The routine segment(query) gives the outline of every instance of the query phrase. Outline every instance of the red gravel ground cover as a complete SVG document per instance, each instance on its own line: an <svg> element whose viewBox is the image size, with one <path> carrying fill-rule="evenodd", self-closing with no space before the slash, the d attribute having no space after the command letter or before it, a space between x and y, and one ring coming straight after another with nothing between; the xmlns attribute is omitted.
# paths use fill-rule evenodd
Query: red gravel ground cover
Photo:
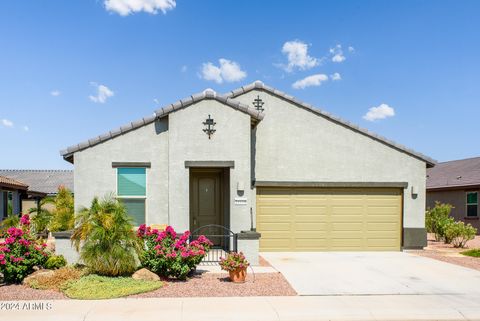
<svg viewBox="0 0 480 321"><path fill-rule="evenodd" d="M459 253L470 249L476 248L480 248L480 236L476 236L474 240L468 241L466 249L461 249L455 248L451 245L443 242L437 242L432 234L428 234L428 245L424 250L410 251L407 252L415 254L422 256L462 266L473 269L480 270L480 258L477 258L463 255Z"/></svg>
<svg viewBox="0 0 480 321"><path fill-rule="evenodd" d="M167 281L164 287L151 292L134 295L129 297L145 298L156 297L217 297L240 296L293 296L297 295L296 293L281 273L259 273L254 276L250 272L245 283L239 284L230 282L226 273L205 273L203 274L198 274L186 281Z"/></svg>
<svg viewBox="0 0 480 321"><path fill-rule="evenodd" d="M164 280L165 285L160 289L150 292L129 296L135 298L170 297L216 297L239 296L295 296L297 294L281 273L261 273L253 274L250 268L248 271L246 282L241 284L236 284L229 281L227 273L198 273L194 275L186 281L168 280ZM6 285L0 287L0 301L13 300L44 300L69 299L62 293L54 291L37 290L21 285ZM268 262L260 257L260 266L271 266Z"/></svg>
<svg viewBox="0 0 480 321"><path fill-rule="evenodd" d="M30 300L45 300L64 299L68 299L63 293L55 291L49 290L39 290L33 289L23 285L5 285L0 287L0 301L7 301Z"/></svg>

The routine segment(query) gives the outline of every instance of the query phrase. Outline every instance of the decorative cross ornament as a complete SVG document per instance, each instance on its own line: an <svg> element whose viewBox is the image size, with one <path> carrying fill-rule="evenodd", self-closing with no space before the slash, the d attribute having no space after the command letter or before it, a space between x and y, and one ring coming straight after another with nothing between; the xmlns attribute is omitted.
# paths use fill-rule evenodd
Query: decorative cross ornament
<svg viewBox="0 0 480 321"><path fill-rule="evenodd" d="M254 99L253 103L252 103L255 108L259 111L263 112L264 110L262 106L264 105L264 103L261 98L260 100L260 98L258 94L256 99Z"/></svg>
<svg viewBox="0 0 480 321"><path fill-rule="evenodd" d="M213 134L216 130L215 131L214 127L216 124L209 114L207 119L203 123L206 127L206 128L202 130L208 135L209 139L210 139Z"/></svg>

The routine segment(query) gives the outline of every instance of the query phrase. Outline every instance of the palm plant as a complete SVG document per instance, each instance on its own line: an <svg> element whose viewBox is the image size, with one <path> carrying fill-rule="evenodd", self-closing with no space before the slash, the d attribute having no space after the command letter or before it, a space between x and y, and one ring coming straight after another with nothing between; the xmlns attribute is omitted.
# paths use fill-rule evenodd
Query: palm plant
<svg viewBox="0 0 480 321"><path fill-rule="evenodd" d="M111 276L125 275L134 272L138 265L138 253L141 248L141 244L133 231L133 226L132 221L125 208L112 194L100 200L96 196L92 202L90 208L84 208L76 215L76 225L71 240L76 249L80 252L80 256L83 261L94 273Z"/></svg>
<svg viewBox="0 0 480 321"><path fill-rule="evenodd" d="M42 199L37 207L33 207L28 210L28 212L31 216L31 225L33 233L39 233L46 232L53 216L53 213L45 206L48 204L54 204L56 200L52 197L47 197Z"/></svg>

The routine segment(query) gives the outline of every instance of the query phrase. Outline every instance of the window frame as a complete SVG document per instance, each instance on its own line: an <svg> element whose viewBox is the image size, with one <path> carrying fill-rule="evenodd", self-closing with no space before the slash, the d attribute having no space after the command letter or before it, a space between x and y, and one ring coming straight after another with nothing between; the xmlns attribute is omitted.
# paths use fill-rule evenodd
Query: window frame
<svg viewBox="0 0 480 321"><path fill-rule="evenodd" d="M148 170L146 170L150 167L142 166L121 166L117 167L114 167L115 171L115 196L117 200L128 199L134 199L136 200L143 199L145 203L144 207L145 211L144 215L144 219L145 225L147 222L147 208L148 186ZM126 168L141 168L145 169L145 195L134 195L130 196L126 195L118 195L118 181L119 169L123 169ZM140 225L135 225L136 228Z"/></svg>
<svg viewBox="0 0 480 321"><path fill-rule="evenodd" d="M465 217L468 218L478 218L479 216L479 192L477 191L468 191L465 193L466 197L466 208ZM468 207L470 206L476 206L477 208L476 215L472 216L469 216L468 213ZM468 202L468 198L469 194L475 194L477 195L476 199L476 203L470 203Z"/></svg>

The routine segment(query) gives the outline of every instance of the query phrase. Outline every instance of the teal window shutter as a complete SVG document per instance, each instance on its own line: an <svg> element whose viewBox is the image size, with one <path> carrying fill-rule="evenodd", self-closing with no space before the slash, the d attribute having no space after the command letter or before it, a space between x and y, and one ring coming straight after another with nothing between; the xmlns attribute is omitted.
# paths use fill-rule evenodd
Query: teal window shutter
<svg viewBox="0 0 480 321"><path fill-rule="evenodd" d="M117 196L146 196L146 168L117 168Z"/></svg>
<svg viewBox="0 0 480 321"><path fill-rule="evenodd" d="M145 223L145 200L143 199L120 199L120 200L124 205L126 209L128 214L132 217L134 226L138 226Z"/></svg>

